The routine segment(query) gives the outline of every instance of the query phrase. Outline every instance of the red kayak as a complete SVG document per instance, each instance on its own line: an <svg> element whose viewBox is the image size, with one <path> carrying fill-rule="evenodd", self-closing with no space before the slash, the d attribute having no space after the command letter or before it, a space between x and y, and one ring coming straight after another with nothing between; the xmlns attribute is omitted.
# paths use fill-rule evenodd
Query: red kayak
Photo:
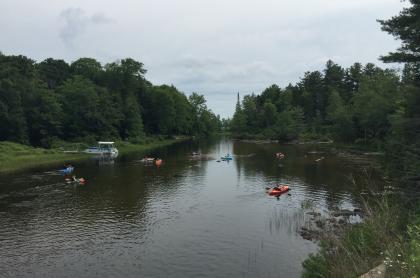
<svg viewBox="0 0 420 278"><path fill-rule="evenodd" d="M278 196L285 193L289 191L289 186L285 185L281 186L268 189L267 193L271 196Z"/></svg>

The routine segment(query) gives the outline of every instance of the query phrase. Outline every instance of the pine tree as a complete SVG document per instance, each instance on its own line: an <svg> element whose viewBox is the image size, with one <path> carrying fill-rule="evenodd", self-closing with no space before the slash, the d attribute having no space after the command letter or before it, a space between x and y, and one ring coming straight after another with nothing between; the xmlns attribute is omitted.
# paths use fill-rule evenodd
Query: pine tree
<svg viewBox="0 0 420 278"><path fill-rule="evenodd" d="M234 115L231 122L231 130L236 133L239 134L245 132L246 128L246 118L244 114L241 106L239 93L238 92L237 98L237 102Z"/></svg>
<svg viewBox="0 0 420 278"><path fill-rule="evenodd" d="M392 52L385 56L380 57L385 62L391 62L410 63L415 65L417 70L417 81L420 82L420 0L409 0L411 6L403 9L399 15L395 16L388 20L378 20L382 26L382 30L387 32L402 41L402 45L396 52Z"/></svg>

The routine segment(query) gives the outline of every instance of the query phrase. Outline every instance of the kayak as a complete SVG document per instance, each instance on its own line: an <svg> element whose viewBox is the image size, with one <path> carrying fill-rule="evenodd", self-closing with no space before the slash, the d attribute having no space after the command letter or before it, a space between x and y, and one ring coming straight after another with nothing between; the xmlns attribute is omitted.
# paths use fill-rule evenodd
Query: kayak
<svg viewBox="0 0 420 278"><path fill-rule="evenodd" d="M227 156L221 157L221 160L226 161L233 160L232 156L229 154L225 155Z"/></svg>
<svg viewBox="0 0 420 278"><path fill-rule="evenodd" d="M285 185L284 185L282 186L281 186L273 188L268 189L267 193L271 196L278 196L285 193L289 191L289 186Z"/></svg>
<svg viewBox="0 0 420 278"><path fill-rule="evenodd" d="M59 171L62 175L66 175L72 173L74 169L75 168L71 166L69 167L68 167L64 169L59 170Z"/></svg>
<svg viewBox="0 0 420 278"><path fill-rule="evenodd" d="M155 158L144 158L140 160L140 162L147 163L153 163L155 160Z"/></svg>
<svg viewBox="0 0 420 278"><path fill-rule="evenodd" d="M74 179L67 178L65 179L66 183L70 184L75 183L77 183L83 185L87 182L86 181L84 178Z"/></svg>
<svg viewBox="0 0 420 278"><path fill-rule="evenodd" d="M279 152L275 154L276 158L281 159L283 159L285 156L283 153Z"/></svg>

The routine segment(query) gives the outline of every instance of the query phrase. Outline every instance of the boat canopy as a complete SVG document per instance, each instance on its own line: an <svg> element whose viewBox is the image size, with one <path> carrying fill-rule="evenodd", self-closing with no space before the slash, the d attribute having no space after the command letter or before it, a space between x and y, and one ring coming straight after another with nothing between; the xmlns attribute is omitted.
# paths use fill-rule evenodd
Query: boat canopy
<svg viewBox="0 0 420 278"><path fill-rule="evenodd" d="M90 147L85 150L86 153L93 154L103 154L118 155L118 150L115 148L114 143L115 142L109 141L99 141L97 146L94 147Z"/></svg>

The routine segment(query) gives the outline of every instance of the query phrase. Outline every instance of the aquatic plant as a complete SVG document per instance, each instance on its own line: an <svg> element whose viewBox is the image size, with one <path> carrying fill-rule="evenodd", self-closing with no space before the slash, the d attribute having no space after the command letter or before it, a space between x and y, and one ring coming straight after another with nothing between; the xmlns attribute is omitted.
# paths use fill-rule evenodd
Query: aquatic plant
<svg viewBox="0 0 420 278"><path fill-rule="evenodd" d="M406 223L415 223L420 220L419 214L413 213L411 217L406 217L406 212L401 205L397 205L396 196L384 195L380 198L365 203L364 210L365 216L362 223L351 225L343 228L339 235L327 233L322 236L319 253L311 256L303 262L304 271L301 277L357 277L375 267L381 264L385 264L388 273L393 277L413 277L420 274L420 225Z"/></svg>

